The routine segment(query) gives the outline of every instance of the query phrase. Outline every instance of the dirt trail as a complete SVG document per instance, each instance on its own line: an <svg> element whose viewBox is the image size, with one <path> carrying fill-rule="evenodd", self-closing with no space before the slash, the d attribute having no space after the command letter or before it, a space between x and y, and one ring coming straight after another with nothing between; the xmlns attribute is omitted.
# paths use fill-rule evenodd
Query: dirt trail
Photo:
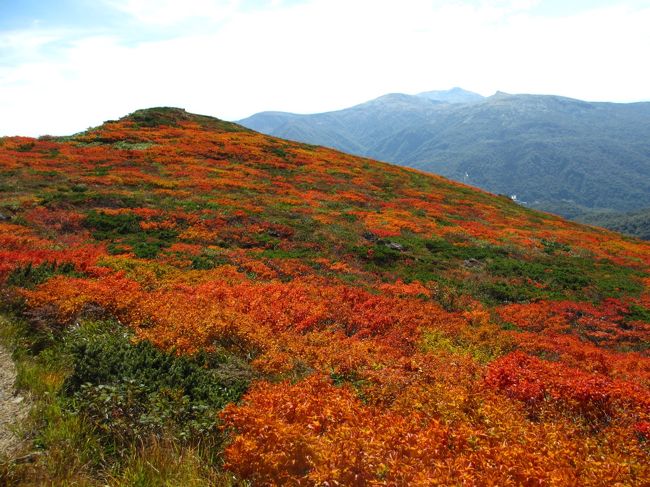
<svg viewBox="0 0 650 487"><path fill-rule="evenodd" d="M22 395L15 394L14 385L16 374L16 370L10 354L4 347L0 346L0 457L5 456L9 456L19 444L20 441L12 431L12 427L20 422L26 415L28 411L28 403Z"/></svg>

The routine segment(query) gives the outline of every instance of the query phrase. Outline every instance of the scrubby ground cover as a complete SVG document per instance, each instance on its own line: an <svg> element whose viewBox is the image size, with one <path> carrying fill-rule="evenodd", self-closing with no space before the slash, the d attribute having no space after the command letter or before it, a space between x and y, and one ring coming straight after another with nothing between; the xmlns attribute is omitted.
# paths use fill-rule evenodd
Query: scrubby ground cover
<svg viewBox="0 0 650 487"><path fill-rule="evenodd" d="M225 122L172 109L150 109L69 138L0 138L0 275L3 304L25 386L35 391L37 401L28 435L39 454L29 466L7 463L3 475L14 484L48 478L71 483L132 482L226 485L245 481L256 485L428 485L433 484L568 485L639 484L649 481L650 393L650 244L522 208L511 201L433 176L316 147L268 137Z"/></svg>

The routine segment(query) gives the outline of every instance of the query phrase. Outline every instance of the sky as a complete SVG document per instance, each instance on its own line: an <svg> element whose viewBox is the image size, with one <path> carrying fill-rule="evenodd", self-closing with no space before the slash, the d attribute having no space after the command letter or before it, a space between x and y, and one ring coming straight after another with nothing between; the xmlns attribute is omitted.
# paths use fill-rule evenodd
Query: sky
<svg viewBox="0 0 650 487"><path fill-rule="evenodd" d="M391 92L411 93L460 87L488 96L496 92L552 94L594 101L650 101L650 0L216 0L0 0L0 135L63 135L75 133L146 107L173 106L234 121L260 111L271 110L311 113L345 108Z"/></svg>

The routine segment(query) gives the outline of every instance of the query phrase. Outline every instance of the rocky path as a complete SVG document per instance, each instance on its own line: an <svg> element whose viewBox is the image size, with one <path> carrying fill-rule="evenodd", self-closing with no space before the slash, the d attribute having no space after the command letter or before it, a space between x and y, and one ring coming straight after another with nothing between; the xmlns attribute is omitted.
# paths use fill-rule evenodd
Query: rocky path
<svg viewBox="0 0 650 487"><path fill-rule="evenodd" d="M19 439L12 431L12 427L17 424L26 416L28 409L27 402L23 396L15 394L14 385L16 374L16 370L10 354L4 347L0 346L0 457L9 456L19 444Z"/></svg>

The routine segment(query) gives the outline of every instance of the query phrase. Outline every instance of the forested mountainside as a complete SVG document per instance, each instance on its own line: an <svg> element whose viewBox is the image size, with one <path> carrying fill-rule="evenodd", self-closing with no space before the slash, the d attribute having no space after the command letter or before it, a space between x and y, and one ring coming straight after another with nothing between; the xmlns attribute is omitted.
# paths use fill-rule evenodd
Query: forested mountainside
<svg viewBox="0 0 650 487"><path fill-rule="evenodd" d="M478 484L511 485L642 485L650 482L650 244L522 207L509 200L444 178L319 147L266 136L233 124L171 108L146 109L71 137L0 138L0 264L2 337L13 336L19 368L19 386L31 390L35 404L21 461L1 464L0 475L6 484L157 485L164 481L183 485L385 485Z"/></svg>
<svg viewBox="0 0 650 487"><path fill-rule="evenodd" d="M650 240L650 209L636 211L627 213L605 212L589 212L584 214L580 214L576 219L581 222L606 228L628 235L632 235L645 240Z"/></svg>

